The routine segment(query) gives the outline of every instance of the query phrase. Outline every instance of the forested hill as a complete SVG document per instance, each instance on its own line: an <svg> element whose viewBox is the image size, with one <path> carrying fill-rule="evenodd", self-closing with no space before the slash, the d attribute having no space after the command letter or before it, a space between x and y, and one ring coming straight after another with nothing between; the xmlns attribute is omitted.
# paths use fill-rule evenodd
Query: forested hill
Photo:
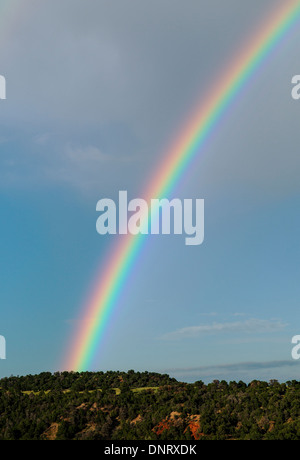
<svg viewBox="0 0 300 460"><path fill-rule="evenodd" d="M33 439L58 440L62 439L81 440L183 440L226 439L230 440L247 439L264 439L300 440L300 382L293 380L282 384L276 381L264 382L255 380L248 384L241 382L228 382L216 380L208 384L198 381L191 384L180 382L168 376L150 372L131 372L85 372L81 373L65 372L51 374L47 372L36 375L4 378L0 380L0 439Z"/></svg>
<svg viewBox="0 0 300 460"><path fill-rule="evenodd" d="M130 370L127 372L114 371L102 372L58 372L52 373L48 372L44 372L37 375L17 376L12 376L8 378L0 379L0 388L5 389L17 389L23 391L44 391L57 389L58 390L72 390L77 391L116 388L127 386L131 388L146 387L150 386L153 387L173 384L177 383L176 379L170 377L166 374L162 374L151 372L136 372Z"/></svg>

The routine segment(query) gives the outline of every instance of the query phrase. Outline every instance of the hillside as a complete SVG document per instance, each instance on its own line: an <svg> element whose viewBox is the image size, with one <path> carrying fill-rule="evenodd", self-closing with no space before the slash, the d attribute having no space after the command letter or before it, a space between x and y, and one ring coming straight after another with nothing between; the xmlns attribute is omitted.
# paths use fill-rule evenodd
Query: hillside
<svg viewBox="0 0 300 460"><path fill-rule="evenodd" d="M250 383L215 381L206 385L201 381L190 384L179 382L165 374L146 372L141 373L132 371L124 372L43 373L36 375L4 378L0 380L0 439L28 439L37 440L41 439L104 440L181 440L228 439L278 439L287 440L300 439L300 382L294 381L280 383L275 380L270 382L254 381Z"/></svg>

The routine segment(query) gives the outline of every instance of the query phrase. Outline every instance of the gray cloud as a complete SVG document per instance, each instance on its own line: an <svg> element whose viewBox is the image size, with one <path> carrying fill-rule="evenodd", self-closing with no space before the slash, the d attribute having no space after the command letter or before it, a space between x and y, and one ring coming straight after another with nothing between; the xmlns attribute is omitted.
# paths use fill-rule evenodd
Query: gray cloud
<svg viewBox="0 0 300 460"><path fill-rule="evenodd" d="M204 375L208 375L216 373L243 371L256 371L270 369L275 369L284 367L288 367L293 368L299 366L298 361L292 360L278 360L262 362L246 362L211 365L207 366L190 367L182 368L175 368L165 369L165 372L184 374L195 373L201 373Z"/></svg>
<svg viewBox="0 0 300 460"><path fill-rule="evenodd" d="M183 5L182 0L154 0L148 3L137 0L85 0L43 1L27 0L27 13L7 42L3 40L0 49L1 66L7 78L8 99L0 115L0 122L14 125L15 130L26 121L39 129L39 125L63 134L55 147L62 154L53 156L55 162L46 159L35 164L38 178L52 165L51 174L43 176L51 181L57 177L73 186L94 188L99 181L87 180L86 174L70 174L72 181L63 173L65 166L64 145L71 140L87 146L94 145L107 155L115 152L140 159L136 166L122 172L128 182L136 177L142 161L145 175L161 160L165 147L185 121L194 105L199 105L213 82L221 81L223 70L238 51L243 39L251 35L266 13L273 10L280 1L268 0L243 3L237 0L212 0L208 1L190 0ZM212 191L237 190L271 198L297 189L299 166L298 104L290 99L290 78L296 71L294 62L298 62L298 46L287 46L286 51L270 62L251 87L249 98L244 94L239 104L230 113L224 130L220 127L208 159L201 158L201 167L195 167L189 186L199 189L199 183L207 196ZM104 176L119 177L122 166L105 164L101 170ZM87 154L85 160L87 170L93 171L94 158ZM14 168L14 175L22 176L22 168ZM120 128L128 142L124 143ZM54 155L49 146L48 156ZM40 144L47 139L40 137Z"/></svg>
<svg viewBox="0 0 300 460"><path fill-rule="evenodd" d="M286 327L286 324L278 320L266 320L253 318L243 321L229 322L217 323L215 322L211 324L185 327L165 334L160 338L167 340L173 340L198 337L204 334L240 333L260 333L275 332Z"/></svg>
<svg viewBox="0 0 300 460"><path fill-rule="evenodd" d="M13 35L8 50L2 49L2 64L9 74L10 98L17 101L19 110L23 108L27 116L52 118L85 123L97 123L120 120L136 130L148 140L155 129L156 135L175 129L174 120L179 120L200 92L198 87L210 83L212 71L215 75L221 63L226 61L224 50L231 54L236 48L236 40L245 27L251 30L249 22L257 20L255 9L246 5L247 21L243 13L233 25L231 7L237 15L236 2L202 2L191 0L184 8L181 0L170 0L146 2L136 0L116 1L72 0L44 2L28 0L28 8L31 14L26 16L26 21L20 23L18 32ZM222 28L226 29L226 34L221 33ZM215 27L220 31L216 35Z"/></svg>

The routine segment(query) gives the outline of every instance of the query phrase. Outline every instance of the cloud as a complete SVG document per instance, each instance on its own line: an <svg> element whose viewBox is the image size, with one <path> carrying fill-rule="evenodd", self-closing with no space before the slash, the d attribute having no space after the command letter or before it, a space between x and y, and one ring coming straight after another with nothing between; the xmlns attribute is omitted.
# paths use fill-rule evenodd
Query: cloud
<svg viewBox="0 0 300 460"><path fill-rule="evenodd" d="M244 362L221 364L203 366L189 367L175 368L165 369L164 372L183 375L188 374L200 374L204 376L234 372L263 371L271 369L279 369L283 367L287 367L291 368L299 366L298 361L292 360L277 360L262 362Z"/></svg>
<svg viewBox="0 0 300 460"><path fill-rule="evenodd" d="M48 133L42 133L35 135L33 138L33 142L37 145L44 146L45 144L46 146L49 141L51 137L52 136Z"/></svg>
<svg viewBox="0 0 300 460"><path fill-rule="evenodd" d="M118 155L118 156L105 153L96 146L90 145L83 147L75 147L68 143L65 150L67 159L72 163L77 164L81 167L93 168L98 165L107 162L113 162L118 163L135 161L138 159L132 155Z"/></svg>
<svg viewBox="0 0 300 460"><path fill-rule="evenodd" d="M219 323L215 322L211 324L186 327L165 334L160 338L168 340L199 337L204 334L238 333L257 333L274 332L283 329L287 325L279 320L266 320L253 318L245 321L227 322Z"/></svg>
<svg viewBox="0 0 300 460"><path fill-rule="evenodd" d="M18 25L18 33L11 33L0 47L0 59L10 88L8 100L0 114L0 122L42 124L46 130L72 130L72 142L79 132L88 132L91 126L99 131L95 145L101 145L101 154L97 160L91 147L86 153L92 163L104 160L114 147L128 155L134 148L139 148L139 154L155 165L164 153L164 146L172 140L194 107L196 100L200 102L216 79L222 79L222 73L237 52L238 44L252 34L255 26L273 6L273 1L263 5L257 0L242 6L237 0L201 2L190 0L184 11L180 0L142 2L138 0L116 1L72 0L44 2L26 0L28 13ZM275 192L282 196L285 189L298 189L299 156L298 151L298 106L290 97L290 77L295 70L288 67L289 62L297 62L298 50L296 46L287 53L278 57L276 71L267 66L264 82L260 77L258 88L254 88L246 102L247 106L239 105L214 140L214 152L196 172L195 188L205 187L206 193L216 190L247 188L250 193L268 194L273 201ZM78 180L78 188L87 186L87 177L78 173L75 166L82 152L76 147L73 162L75 173L69 175L56 155L58 176L73 187ZM126 146L114 144L119 137L115 125L121 126L135 139ZM102 133L111 125L110 130L103 153ZM43 145L49 141L46 136L36 137L36 144ZM136 178L136 169L132 168L126 172L131 178ZM95 183L92 172L90 183Z"/></svg>
<svg viewBox="0 0 300 460"><path fill-rule="evenodd" d="M80 165L82 167L92 168L96 165L103 162L111 161L113 159L110 155L103 153L100 149L96 147L91 145L84 147L75 147L69 144L66 147L66 157L71 163Z"/></svg>
<svg viewBox="0 0 300 460"><path fill-rule="evenodd" d="M140 163L139 158L132 154L107 153L93 143L87 144L62 140L57 138L53 133L42 132L28 137L24 134L19 141L7 140L2 149L2 154L0 160L0 169L1 187L25 187L51 185L56 187L60 185L68 187L81 192L92 192L99 189L104 183L106 187L110 184L114 184L120 180L120 175L131 169L133 161L136 168Z"/></svg>
<svg viewBox="0 0 300 460"><path fill-rule="evenodd" d="M48 170L48 179L66 184L82 191L88 191L97 190L99 183L105 183L115 175L115 168L120 169L120 165L123 164L123 171L130 166L131 162L136 161L135 155L114 155L105 153L99 148L93 145L81 146L75 146L67 143L62 155L52 164L52 168Z"/></svg>

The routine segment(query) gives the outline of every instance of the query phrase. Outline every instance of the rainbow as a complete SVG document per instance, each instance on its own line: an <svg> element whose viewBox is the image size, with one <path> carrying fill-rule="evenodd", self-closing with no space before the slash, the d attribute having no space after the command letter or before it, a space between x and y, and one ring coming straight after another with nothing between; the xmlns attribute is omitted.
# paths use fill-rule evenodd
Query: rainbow
<svg viewBox="0 0 300 460"><path fill-rule="evenodd" d="M144 199L148 202L153 198L168 197L193 161L200 153L220 122L242 90L282 40L300 19L300 0L286 1L277 9L273 13L242 50L240 54L229 65L221 78L208 94L208 96L193 113L179 136L171 147L143 195ZM76 371L88 370L97 351L108 327L110 318L116 308L145 240L148 236L142 235L135 236L127 235L119 240L108 260L104 270L96 276L97 282L88 301L84 306L82 318L74 335L72 342L68 348L67 357L63 365L64 369Z"/></svg>

